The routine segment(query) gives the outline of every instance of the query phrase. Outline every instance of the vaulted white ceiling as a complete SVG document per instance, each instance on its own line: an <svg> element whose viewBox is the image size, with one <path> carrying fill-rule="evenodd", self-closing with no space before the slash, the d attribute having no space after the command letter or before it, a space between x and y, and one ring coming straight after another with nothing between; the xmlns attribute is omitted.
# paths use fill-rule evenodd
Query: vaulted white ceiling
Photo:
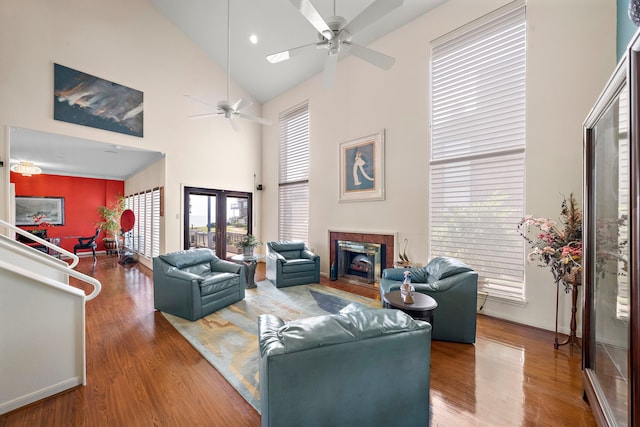
<svg viewBox="0 0 640 427"><path fill-rule="evenodd" d="M259 102L263 103L321 72L326 58L326 49L291 58L287 61L274 64L268 62L265 56L292 48L317 42L317 31L289 0L230 0L230 51L231 77ZM209 55L223 69L227 70L227 0L150 0L166 17ZM353 36L352 42L366 46L386 34L417 18L446 0L404 0L403 5ZM344 17L348 23L371 4L374 0L311 0L313 5L325 20L334 14ZM259 41L254 45L248 39L254 33Z"/></svg>

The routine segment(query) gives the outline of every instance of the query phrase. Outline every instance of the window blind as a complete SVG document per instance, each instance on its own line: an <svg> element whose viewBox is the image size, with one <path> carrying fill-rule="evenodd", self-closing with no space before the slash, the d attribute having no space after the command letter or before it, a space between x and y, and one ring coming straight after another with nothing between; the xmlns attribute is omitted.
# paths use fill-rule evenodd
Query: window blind
<svg viewBox="0 0 640 427"><path fill-rule="evenodd" d="M128 234L125 244L130 249L143 256L151 258L159 255L160 249L160 225L161 203L161 188L154 189L131 195L126 198L126 206L133 211L136 219L133 229Z"/></svg>
<svg viewBox="0 0 640 427"><path fill-rule="evenodd" d="M308 243L309 193L309 118L308 103L305 102L281 114L279 118L280 126L279 190L279 240L301 240Z"/></svg>
<svg viewBox="0 0 640 427"><path fill-rule="evenodd" d="M515 228L524 214L525 155L525 9L523 1L516 1L431 43L431 93L430 218L431 255L455 256L467 263L479 273L479 287L493 296L518 300L524 300L524 241Z"/></svg>
<svg viewBox="0 0 640 427"><path fill-rule="evenodd" d="M152 191L152 219L153 223L151 249L151 256L154 257L159 256L160 252L160 222L161 200L161 188L157 188Z"/></svg>
<svg viewBox="0 0 640 427"><path fill-rule="evenodd" d="M152 230L153 226L152 219L152 210L153 206L152 201L152 191L148 191L144 193L145 197L144 201L145 207L145 217L144 240L144 253L146 257L151 257L152 236Z"/></svg>

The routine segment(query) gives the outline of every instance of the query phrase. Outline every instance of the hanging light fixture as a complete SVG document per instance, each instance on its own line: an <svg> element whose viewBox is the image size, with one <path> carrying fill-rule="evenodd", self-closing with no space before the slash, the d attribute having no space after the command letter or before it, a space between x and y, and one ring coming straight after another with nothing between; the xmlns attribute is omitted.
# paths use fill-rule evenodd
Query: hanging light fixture
<svg viewBox="0 0 640 427"><path fill-rule="evenodd" d="M33 162L25 161L21 161L17 164L11 166L10 170L13 172L19 173L25 176L37 175L43 173L40 167L34 165Z"/></svg>

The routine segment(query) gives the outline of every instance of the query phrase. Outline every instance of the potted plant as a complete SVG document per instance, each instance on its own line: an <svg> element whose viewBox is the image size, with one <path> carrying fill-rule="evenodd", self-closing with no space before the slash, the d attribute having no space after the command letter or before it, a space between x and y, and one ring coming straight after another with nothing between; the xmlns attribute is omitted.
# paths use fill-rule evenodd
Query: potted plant
<svg viewBox="0 0 640 427"><path fill-rule="evenodd" d="M262 242L258 241L256 237L251 234L247 234L241 239L235 243L235 246L243 251L243 256L253 256L254 248L262 244Z"/></svg>
<svg viewBox="0 0 640 427"><path fill-rule="evenodd" d="M96 224L101 230L105 232L106 237L103 240L106 251L111 251L116 249L121 227L120 224L120 218L126 207L126 200L123 195L118 195L115 200L107 206L100 206L96 209L102 220Z"/></svg>

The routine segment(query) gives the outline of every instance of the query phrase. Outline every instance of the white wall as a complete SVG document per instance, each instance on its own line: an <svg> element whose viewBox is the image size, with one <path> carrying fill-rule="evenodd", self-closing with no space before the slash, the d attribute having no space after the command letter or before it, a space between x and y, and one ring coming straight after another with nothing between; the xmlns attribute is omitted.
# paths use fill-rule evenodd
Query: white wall
<svg viewBox="0 0 640 427"><path fill-rule="evenodd" d="M505 4L507 0L450 0L438 8L373 44L374 48L397 58L396 66L386 73L355 58L347 58L339 62L336 85L330 90L322 88L322 76L317 76L264 105L263 114L277 122L279 113L304 100L309 99L311 144L310 211L309 243L321 256L323 274L329 271L328 229L398 232L398 242L409 239L408 254L411 259L423 263L429 260L428 222L429 96L429 42ZM582 123L615 66L615 2L604 0L527 0L527 161L526 210L538 216L559 217L562 194L574 193L582 200ZM356 203L338 203L338 146L340 142L376 132L386 128L386 200ZM555 289L550 271L528 265L526 269L527 301L526 305L511 305L489 301L484 310L488 314L552 330L555 318ZM278 126L263 129L263 240L277 239ZM568 310L562 310L561 321L564 330L568 329Z"/></svg>
<svg viewBox="0 0 640 427"><path fill-rule="evenodd" d="M209 60L201 50L170 23L145 0L55 0L3 0L0 4L0 157L6 165L0 171L0 218L7 218L9 210L8 126L15 126L139 148L145 148L166 153L164 172L151 168L128 181L125 187L140 190L140 183L165 186L164 251L181 249L182 206L181 184L253 192L254 173L261 176L260 149L261 130L258 124L242 121L241 132L234 132L226 121L218 118L194 120L186 116L205 112L202 107L185 98L184 93L215 103L226 96L226 72ZM144 92L144 138L139 138L53 120L53 63L58 63ZM232 82L231 99L251 98ZM261 115L259 107L254 106L248 113ZM253 214L260 216L260 206L256 203Z"/></svg>
<svg viewBox="0 0 640 427"><path fill-rule="evenodd" d="M13 271L2 258L0 269L0 336L3 349L0 353L0 415L84 383L86 378L85 359L85 303L83 291L39 274L34 274L40 279L36 280Z"/></svg>
<svg viewBox="0 0 640 427"><path fill-rule="evenodd" d="M212 63L200 50L144 0L56 0L3 0L0 4L0 156L6 166L0 170L0 218L9 214L8 126L16 126L165 152L164 172L153 168L127 182L127 191L142 182L165 186L164 252L181 248L182 185L253 191L254 172L265 191L254 193L254 232L264 241L277 238L277 192L278 128L242 122L242 132L235 133L224 120L191 120L186 116L204 111L183 97L187 93L214 102L225 97L225 71ZM397 232L399 242L408 237L410 259L425 263L429 257L428 233L429 41L505 4L508 0L450 0L437 9L374 43L373 47L398 58L393 70L384 72L351 57L339 62L336 86L326 91L319 75L266 104L262 113L277 123L278 113L306 99L310 101L312 142L310 244L322 257L322 272L329 273L328 229ZM608 0L528 0L527 211L540 216L558 217L562 194L581 193L582 122L615 65L615 2ZM53 63L56 62L145 92L145 137L138 138L52 120ZM386 128L386 201L338 204L338 143L372 133ZM486 313L552 330L555 292L549 272L529 265L526 271L528 303L524 306L488 303ZM249 96L232 83L232 99ZM251 113L261 114L257 106Z"/></svg>

